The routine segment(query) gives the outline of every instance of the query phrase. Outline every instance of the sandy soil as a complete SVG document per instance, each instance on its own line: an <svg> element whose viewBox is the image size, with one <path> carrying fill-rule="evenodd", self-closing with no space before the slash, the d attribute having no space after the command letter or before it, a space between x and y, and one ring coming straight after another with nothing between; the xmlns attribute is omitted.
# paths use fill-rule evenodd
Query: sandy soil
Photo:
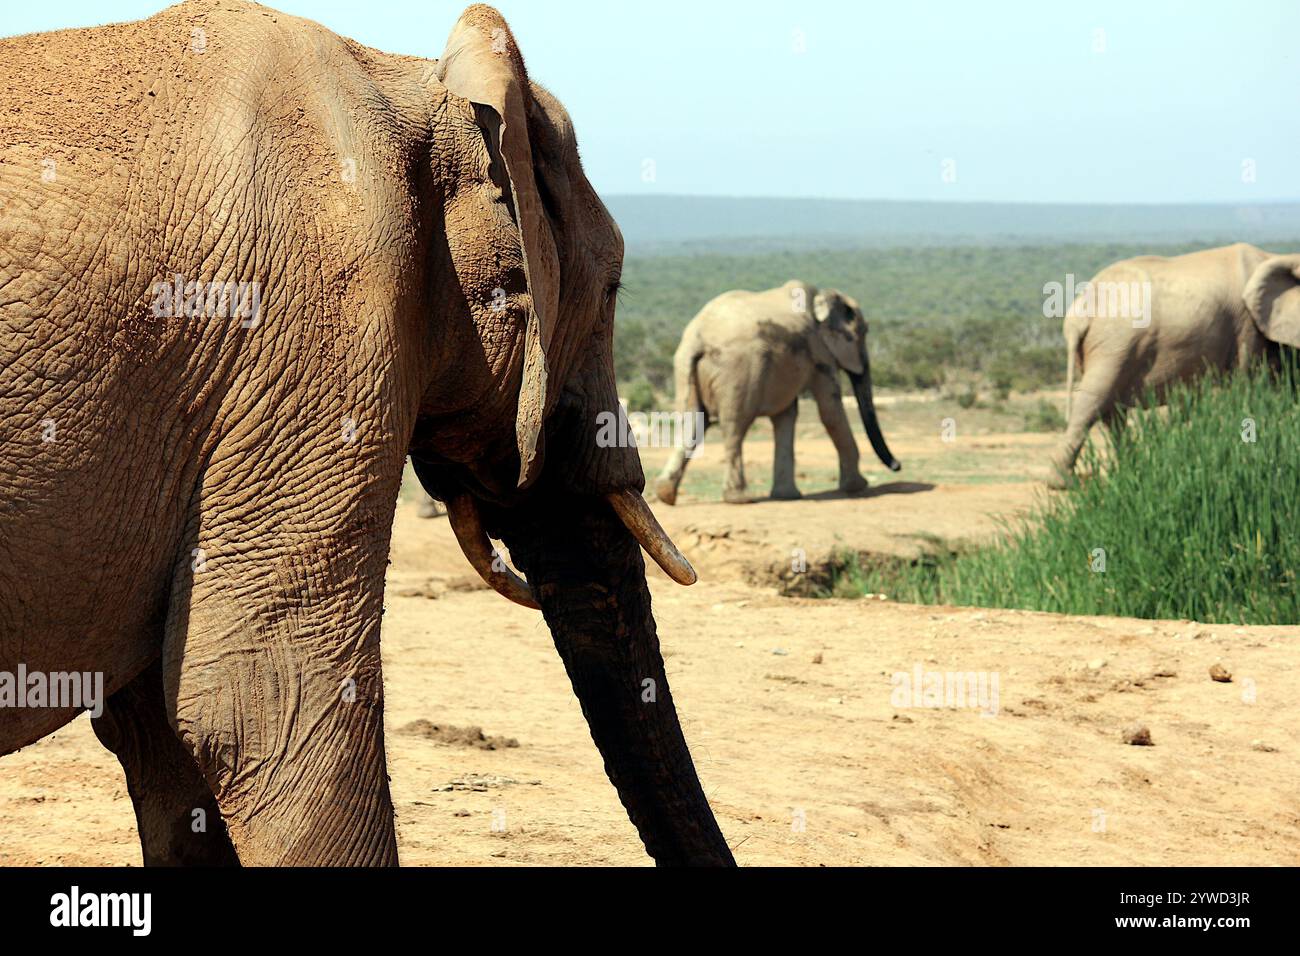
<svg viewBox="0 0 1300 956"><path fill-rule="evenodd" d="M668 668L700 773L724 831L741 864L1295 864L1300 857L1300 704L1293 691L1300 677L1286 627L1255 628L781 597L770 576L800 547L812 567L835 546L905 555L937 535L950 541L984 537L1040 494L1030 481L954 485L913 479L853 500L825 493L826 483L805 482L803 502L727 506L686 495L676 509L657 509L702 573L701 583L686 590L657 575L651 582ZM399 505L384 635L390 761L402 859L409 864L645 864L647 859L607 780L540 616L480 588L442 520L420 520L407 499ZM121 771L83 719L0 763L0 864L136 864L140 857ZM925 672L976 672L998 690L984 708L899 699L892 675ZM983 440L1000 462L1044 449L1045 435ZM1135 720L1148 726L1154 746L1126 746L1121 731ZM894 450L920 452L927 437L901 435ZM1207 671L1217 660L1228 664L1233 682L1212 682ZM692 469L717 470L721 457L705 454ZM820 452L800 450L815 475Z"/></svg>

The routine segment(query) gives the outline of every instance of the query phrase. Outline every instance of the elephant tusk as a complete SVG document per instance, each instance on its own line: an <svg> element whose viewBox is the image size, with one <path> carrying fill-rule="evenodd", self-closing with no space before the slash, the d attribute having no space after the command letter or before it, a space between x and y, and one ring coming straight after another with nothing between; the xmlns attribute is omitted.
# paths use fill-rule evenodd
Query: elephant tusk
<svg viewBox="0 0 1300 956"><path fill-rule="evenodd" d="M464 554L482 579L498 593L516 603L536 610L540 608L527 582L518 575L493 548L484 529L474 499L468 494L460 494L446 501L449 522Z"/></svg>
<svg viewBox="0 0 1300 956"><path fill-rule="evenodd" d="M609 493L607 499L622 522L644 549L670 578L680 584L688 586L696 582L697 576L692 566L673 543L655 517L640 493L632 490Z"/></svg>

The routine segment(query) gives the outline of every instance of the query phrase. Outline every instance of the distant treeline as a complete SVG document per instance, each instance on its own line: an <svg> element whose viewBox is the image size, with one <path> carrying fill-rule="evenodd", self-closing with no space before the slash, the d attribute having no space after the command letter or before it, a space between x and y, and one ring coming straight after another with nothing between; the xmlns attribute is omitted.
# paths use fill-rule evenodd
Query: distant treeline
<svg viewBox="0 0 1300 956"><path fill-rule="evenodd" d="M1234 204L1052 204L673 196L669 195L606 196L607 205L619 223L630 252L638 254L711 251L747 254L757 249L800 250L969 245L1044 245L1115 242L1135 244L1195 242L1211 246L1243 240L1267 247L1272 240L1292 237L1300 220L1300 202Z"/></svg>

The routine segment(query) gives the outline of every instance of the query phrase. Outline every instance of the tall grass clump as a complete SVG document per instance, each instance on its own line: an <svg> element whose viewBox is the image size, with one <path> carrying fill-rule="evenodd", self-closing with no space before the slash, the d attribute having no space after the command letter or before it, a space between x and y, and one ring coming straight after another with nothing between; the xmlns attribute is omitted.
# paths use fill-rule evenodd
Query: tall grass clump
<svg viewBox="0 0 1300 956"><path fill-rule="evenodd" d="M1071 491L1045 503L1020 525L1006 528L996 545L964 554L933 557L917 562L865 568L852 561L842 572L860 593L884 592L896 600L1154 618L1184 618L1209 623L1300 624L1300 526L1300 373L1290 357L1278 374L1264 368L1174 388L1165 407L1132 410L1126 428L1084 448L1077 471L1082 477Z"/></svg>

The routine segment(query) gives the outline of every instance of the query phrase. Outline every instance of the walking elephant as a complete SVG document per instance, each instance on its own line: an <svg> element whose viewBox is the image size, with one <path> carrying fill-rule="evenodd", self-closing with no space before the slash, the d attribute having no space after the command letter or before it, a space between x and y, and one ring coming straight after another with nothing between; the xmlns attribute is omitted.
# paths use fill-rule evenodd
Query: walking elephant
<svg viewBox="0 0 1300 956"><path fill-rule="evenodd" d="M1277 362L1282 347L1300 347L1300 255L1276 255L1243 243L1172 257L1143 256L1115 263L1097 275L1071 305L1062 324L1067 350L1067 429L1054 459L1049 486L1064 488L1091 426L1099 420L1112 427L1121 427L1126 409L1141 401L1148 388L1159 402L1169 387L1209 371L1242 368L1256 361Z"/></svg>
<svg viewBox="0 0 1300 956"><path fill-rule="evenodd" d="M684 415L683 440L658 477L654 489L659 500L674 505L687 463L703 437L702 427L717 421L722 429L727 468L723 498L732 503L748 502L742 457L743 438L755 419L764 415L772 420L775 446L771 498L798 499L801 495L795 483L794 440L799 394L810 390L839 457L839 488L850 495L866 490L867 482L858 470L859 454L843 404L839 382L840 371L848 373L869 442L882 462L894 472L902 468L887 447L875 411L866 342L867 324L856 301L833 289L818 289L794 279L780 287L762 292L732 291L715 298L686 326L674 362L677 410Z"/></svg>
<svg viewBox="0 0 1300 956"><path fill-rule="evenodd" d="M0 40L0 609L0 753L9 753L59 729L87 705L72 695L16 693L12 675L98 675L107 698L94 729L123 764L147 863L396 864L397 850L384 751L380 627L390 532L405 458L439 501L472 565L502 594L542 610L613 784L650 855L662 864L732 864L732 857L701 789L666 680L639 545L682 584L695 575L650 515L635 450L596 444L596 416L617 408L612 356L613 315L623 253L620 232L582 172L570 118L552 95L530 81L508 24L481 4L463 12L439 61L383 54L303 20L238 0L195 0L141 22ZM503 540L525 580L495 558L488 536Z"/></svg>

